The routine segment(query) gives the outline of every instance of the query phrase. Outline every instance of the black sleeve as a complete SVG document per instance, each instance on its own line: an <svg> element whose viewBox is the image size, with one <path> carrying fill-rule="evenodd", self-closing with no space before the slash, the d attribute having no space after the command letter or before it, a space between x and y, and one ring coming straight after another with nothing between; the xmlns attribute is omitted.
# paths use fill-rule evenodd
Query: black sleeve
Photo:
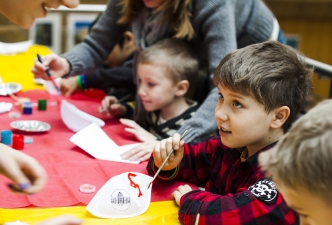
<svg viewBox="0 0 332 225"><path fill-rule="evenodd" d="M134 89L135 85L133 79L133 68L123 67L112 68L106 67L102 67L92 72L94 73L86 74L85 77L86 83L88 88L104 89L113 87L115 88L119 88Z"/></svg>

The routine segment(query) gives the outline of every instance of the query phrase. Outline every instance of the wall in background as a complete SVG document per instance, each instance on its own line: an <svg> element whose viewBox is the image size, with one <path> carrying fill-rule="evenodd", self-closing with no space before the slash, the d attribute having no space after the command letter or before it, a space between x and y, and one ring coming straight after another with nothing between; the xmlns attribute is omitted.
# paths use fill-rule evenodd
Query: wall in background
<svg viewBox="0 0 332 225"><path fill-rule="evenodd" d="M327 64L332 65L332 0L265 0L265 2L275 15L279 22L281 27L286 34L296 35L299 39L299 49L305 56L322 62ZM322 78L320 79L318 75L314 75L314 87L313 91L317 98L328 98L331 84L330 80Z"/></svg>

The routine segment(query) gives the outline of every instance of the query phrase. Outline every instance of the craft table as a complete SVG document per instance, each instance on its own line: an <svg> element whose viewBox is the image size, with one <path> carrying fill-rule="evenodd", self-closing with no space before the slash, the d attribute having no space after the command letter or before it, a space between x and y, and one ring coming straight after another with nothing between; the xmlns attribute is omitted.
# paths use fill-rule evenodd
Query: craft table
<svg viewBox="0 0 332 225"><path fill-rule="evenodd" d="M37 103L39 99L48 99L47 111L38 111L35 104L32 115L23 115L19 118L9 118L8 113L0 114L0 130L11 129L10 122L16 120L34 119L46 122L51 125L51 131L44 133L22 133L35 139L32 144L25 144L23 152L34 157L45 167L49 177L46 187L38 194L28 196L11 193L6 185L10 181L4 177L0 177L0 224L19 220L32 225L46 219L65 214L69 214L84 219L84 224L180 224L178 220L178 208L170 196L173 190L184 183L179 181L170 182L155 180L152 191L152 201L148 210L140 216L126 219L101 219L90 214L85 207L95 194L84 194L79 191L79 184L88 183L96 185L98 191L107 180L116 175L126 172L138 172L147 174L146 169L147 162L143 162L137 165L95 159L68 140L74 133L67 128L61 119L60 112L61 99L64 99L75 105L79 109L104 120L106 124L102 129L119 145L135 143L135 139L132 135L124 133L124 127L117 119L109 118L96 112L101 100L105 95L100 91L90 91L75 94L70 97L52 96L47 93L42 86L34 83L30 70L37 53L44 55L50 53L46 47L34 45L27 52L13 56L0 56L0 74L4 82L17 82L23 84L22 92L17 93L17 97L29 97L32 102ZM11 97L0 97L0 102L10 102L15 103ZM11 111L19 111L19 107L15 105ZM12 133L21 133L14 129Z"/></svg>

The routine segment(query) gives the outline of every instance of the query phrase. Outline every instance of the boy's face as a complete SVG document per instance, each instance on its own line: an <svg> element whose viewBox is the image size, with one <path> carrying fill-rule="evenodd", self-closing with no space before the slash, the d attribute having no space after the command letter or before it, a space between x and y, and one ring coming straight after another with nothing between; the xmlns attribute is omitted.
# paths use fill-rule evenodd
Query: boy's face
<svg viewBox="0 0 332 225"><path fill-rule="evenodd" d="M247 147L253 150L258 150L264 147L270 143L269 136L270 127L273 117L273 113L266 113L264 106L255 99L254 98L237 93L218 85L219 97L215 110L215 117L218 127L222 143L231 148Z"/></svg>
<svg viewBox="0 0 332 225"><path fill-rule="evenodd" d="M2 0L0 4L0 11L10 20L20 26L24 28L29 28L33 23L36 18L46 17L47 11L45 8L57 8L61 5L71 8L75 8L79 4L79 0Z"/></svg>
<svg viewBox="0 0 332 225"><path fill-rule="evenodd" d="M300 225L328 225L332 223L332 207L328 205L323 201L321 197L311 193L299 186L292 188L286 187L283 183L276 180L275 182L279 191L282 195L287 205L298 213L300 217Z"/></svg>
<svg viewBox="0 0 332 225"><path fill-rule="evenodd" d="M176 84L171 80L167 74L167 70L162 66L151 65L145 64L139 64L138 67L139 86L138 93L141 99L144 106L145 110L150 111L148 112L162 109L171 104L176 96L176 92L178 89Z"/></svg>

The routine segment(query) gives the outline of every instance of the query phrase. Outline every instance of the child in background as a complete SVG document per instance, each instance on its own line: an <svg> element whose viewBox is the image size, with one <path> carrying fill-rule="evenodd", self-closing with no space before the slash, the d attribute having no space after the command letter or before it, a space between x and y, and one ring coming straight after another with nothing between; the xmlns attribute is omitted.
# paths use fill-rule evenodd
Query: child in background
<svg viewBox="0 0 332 225"><path fill-rule="evenodd" d="M128 29L123 35L116 45L113 49L108 58L103 66L88 74L71 77L65 79L61 79L60 84L60 89L64 95L68 96L77 91L91 88L100 89L104 90L107 95L112 95L121 98L129 94L135 97L136 89L136 85L134 84L133 71L133 56L136 49L134 41L133 33ZM91 26L92 27L98 21L99 16Z"/></svg>
<svg viewBox="0 0 332 225"><path fill-rule="evenodd" d="M176 131L186 120L190 119L198 107L197 103L185 98L185 95L188 90L190 81L196 74L198 70L198 61L189 47L182 41L175 39L167 39L157 43L152 46L147 48L140 53L138 67L137 71L139 80L138 95L143 104L145 110L148 112L145 118L146 120L137 124L135 121L127 119L120 119L121 124L128 126L124 131L134 134L139 141L147 142L172 136ZM107 108L112 116L130 118L133 114L133 109L132 104L124 103L116 103L117 99L113 97L106 97L102 103L102 108ZM152 152L141 152L136 149L128 152L122 157L127 157L135 159L147 160Z"/></svg>
<svg viewBox="0 0 332 225"><path fill-rule="evenodd" d="M289 128L297 114L304 106L306 97L311 89L311 81L308 75L311 71L293 49L277 42L270 41L264 43L251 45L228 54L220 63L214 75L214 83L218 87L219 97L215 110L215 117L219 130L220 135L204 142L187 144L180 140L179 133L157 144L147 167L149 174L153 176L171 150L175 150L158 176L162 179L177 179L189 181L199 186L205 186L205 190L193 190L187 185L181 186L173 192L173 196L179 207L179 220L184 224L194 224L197 214L200 213L199 224L265 224L296 224L298 220L296 213L289 209L276 189L273 182L265 178L257 163L258 154L271 148L283 135Z"/></svg>
<svg viewBox="0 0 332 225"><path fill-rule="evenodd" d="M332 144L331 140L332 134L332 100L325 100L310 110L295 123L289 131L279 142L274 148L259 155L259 162L263 169L270 176L276 184L277 188L283 196L288 206L293 209L299 214L301 224L312 225L326 225L331 224L332 220L332 194L331 190L332 182Z"/></svg>

